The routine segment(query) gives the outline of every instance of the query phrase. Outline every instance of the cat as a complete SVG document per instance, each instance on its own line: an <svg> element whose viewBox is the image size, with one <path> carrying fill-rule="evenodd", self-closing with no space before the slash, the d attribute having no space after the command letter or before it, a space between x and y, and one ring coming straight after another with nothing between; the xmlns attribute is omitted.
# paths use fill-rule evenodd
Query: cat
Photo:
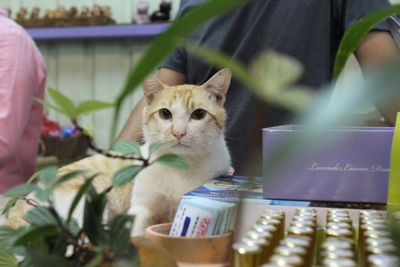
<svg viewBox="0 0 400 267"><path fill-rule="evenodd" d="M147 104L143 114L143 130L144 138L147 143L169 143L156 152L155 158L165 153L173 153L181 157L189 163L191 169L185 170L165 165L157 162L145 169L137 175L133 189L130 208L128 213L135 215L135 221L132 232L132 236L143 235L146 227L153 224L164 222L171 222L175 213L180 197L184 194L200 186L212 178L224 175L228 172L231 162L224 136L224 128L226 117L226 113L223 107L232 75L228 69L223 69L210 78L207 82L200 86L189 85L169 86L164 85L160 81L153 77L148 78L143 84L144 95Z"/></svg>
<svg viewBox="0 0 400 267"><path fill-rule="evenodd" d="M133 183L114 189L108 194L107 218L111 218L121 212L135 215L135 220L131 236L143 236L147 227L154 224L172 221L181 196L186 193L200 186L212 178L230 173L231 160L224 136L224 127L227 114L223 106L231 78L231 73L229 69L222 69L201 86L189 85L167 86L153 76L148 77L142 84L146 105L143 112L143 133L146 144L143 148L144 152L149 145L155 143L166 143L151 156L150 163L162 155L172 153L178 155L190 165L190 169L179 169L156 161L145 168L137 175ZM101 191L110 186L113 173L122 167L134 163L126 160L109 158L102 155L95 155L64 167L59 170L59 175L79 169L87 170L91 173L101 173L93 181L96 190ZM54 201L56 208L62 215L66 215L69 205L82 183L82 179L74 179L63 184L54 194ZM21 215L26 213L29 207L19 204L10 212L9 221L11 225L17 226L26 223ZM81 202L74 215L78 220L82 221Z"/></svg>

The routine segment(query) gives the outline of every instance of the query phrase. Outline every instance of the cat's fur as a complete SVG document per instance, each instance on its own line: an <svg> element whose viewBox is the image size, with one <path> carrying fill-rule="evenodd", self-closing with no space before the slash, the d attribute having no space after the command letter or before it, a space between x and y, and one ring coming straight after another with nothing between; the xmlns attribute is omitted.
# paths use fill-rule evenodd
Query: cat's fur
<svg viewBox="0 0 400 267"><path fill-rule="evenodd" d="M143 115L143 126L144 138L147 144L169 142L153 154L150 163L161 155L172 153L182 157L191 167L186 170L173 167L157 162L144 169L136 176L132 191L132 184L112 190L109 195L108 216L112 216L120 212L127 212L136 216L132 236L143 235L146 227L153 224L172 221L175 212L180 198L183 194L192 190L203 184L210 179L227 173L230 165L230 158L224 137L224 129L226 114L223 106L231 77L229 69L223 69L216 74L201 86L188 85L166 86L153 77L149 77L143 84L144 95L147 103ZM105 190L111 183L112 174L121 167L133 163L121 160L108 158L101 155L96 155L60 169L60 174L77 169L82 169L101 174L93 181L97 191ZM78 188L82 184L82 180L71 180L56 191L55 198L57 209L65 214L70 203ZM11 224L15 226L24 223L21 214L25 214L27 209L25 205L19 205L10 213ZM205 117L201 119L192 119L191 114L198 109L202 109L206 111ZM169 119L163 119L160 115L160 109L168 109L173 116ZM81 214L73 214L80 219Z"/></svg>
<svg viewBox="0 0 400 267"><path fill-rule="evenodd" d="M169 87L154 78L149 78L144 82L143 87L147 103L144 112L144 139L149 143L171 142L158 151L156 157L162 154L169 153L177 154L187 161L192 168L186 170L180 169L157 162L144 170L136 177L132 195L131 206L128 213L136 215L133 230L133 235L143 235L146 227L153 224L172 221L175 212L180 198L184 194L200 186L210 179L227 173L230 165L230 158L224 138L224 129L226 114L223 106L231 77L230 70L224 69L217 73L207 82L201 86L187 85L173 86ZM206 116L199 120L191 119L191 114L198 109L206 110ZM168 109L172 114L172 118L168 120L160 118L159 111L164 108Z"/></svg>

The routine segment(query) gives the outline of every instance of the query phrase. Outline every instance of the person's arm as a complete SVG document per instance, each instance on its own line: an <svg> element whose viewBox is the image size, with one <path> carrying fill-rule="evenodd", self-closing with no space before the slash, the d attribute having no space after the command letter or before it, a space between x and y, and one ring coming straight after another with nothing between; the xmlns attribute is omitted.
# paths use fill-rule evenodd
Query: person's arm
<svg viewBox="0 0 400 267"><path fill-rule="evenodd" d="M384 31L373 31L368 34L360 44L358 48L355 53L355 55L363 70L372 71L386 62L390 60L399 55L398 49L393 39L389 33ZM396 117L396 113L400 110L400 96L392 97L392 101L388 102L383 105L382 103L375 103L378 110L385 119L385 121L391 125L394 125Z"/></svg>
<svg viewBox="0 0 400 267"><path fill-rule="evenodd" d="M18 33L4 33L0 39L0 132L0 166L6 162L15 154L20 143L20 140L27 123L33 101L34 90L31 90L35 83L35 75L31 60L31 49L29 49L24 36Z"/></svg>
<svg viewBox="0 0 400 267"><path fill-rule="evenodd" d="M117 139L120 140L128 140L141 141L142 137L142 115L145 104L143 96L131 113L123 129ZM171 86L175 85L184 84L187 78L182 74L176 71L169 69L165 68L161 68L157 74L158 79L167 85Z"/></svg>

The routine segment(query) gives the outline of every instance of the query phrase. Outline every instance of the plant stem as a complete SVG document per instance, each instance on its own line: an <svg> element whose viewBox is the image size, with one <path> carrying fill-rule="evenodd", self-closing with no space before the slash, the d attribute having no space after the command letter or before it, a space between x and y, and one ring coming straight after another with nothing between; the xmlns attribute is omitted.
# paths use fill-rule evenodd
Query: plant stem
<svg viewBox="0 0 400 267"><path fill-rule="evenodd" d="M118 155L110 152L110 151L100 148L96 146L92 137L86 133L84 129L79 125L76 119L72 119L72 121L73 125L77 128L80 133L86 140L89 146L89 148L105 156L110 158L114 158L126 160L135 160L142 161L145 168L149 164L148 160L141 157L136 156Z"/></svg>

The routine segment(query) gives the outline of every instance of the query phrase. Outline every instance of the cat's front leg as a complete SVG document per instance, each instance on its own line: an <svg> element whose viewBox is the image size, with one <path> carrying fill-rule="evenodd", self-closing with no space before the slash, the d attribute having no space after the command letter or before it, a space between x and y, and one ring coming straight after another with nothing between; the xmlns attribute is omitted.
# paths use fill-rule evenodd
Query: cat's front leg
<svg viewBox="0 0 400 267"><path fill-rule="evenodd" d="M135 216L133 226L131 233L131 237L138 236L144 236L145 232L145 229L149 226L153 224L152 219L152 214L150 209L144 206L134 206L129 209L128 214L133 215Z"/></svg>

